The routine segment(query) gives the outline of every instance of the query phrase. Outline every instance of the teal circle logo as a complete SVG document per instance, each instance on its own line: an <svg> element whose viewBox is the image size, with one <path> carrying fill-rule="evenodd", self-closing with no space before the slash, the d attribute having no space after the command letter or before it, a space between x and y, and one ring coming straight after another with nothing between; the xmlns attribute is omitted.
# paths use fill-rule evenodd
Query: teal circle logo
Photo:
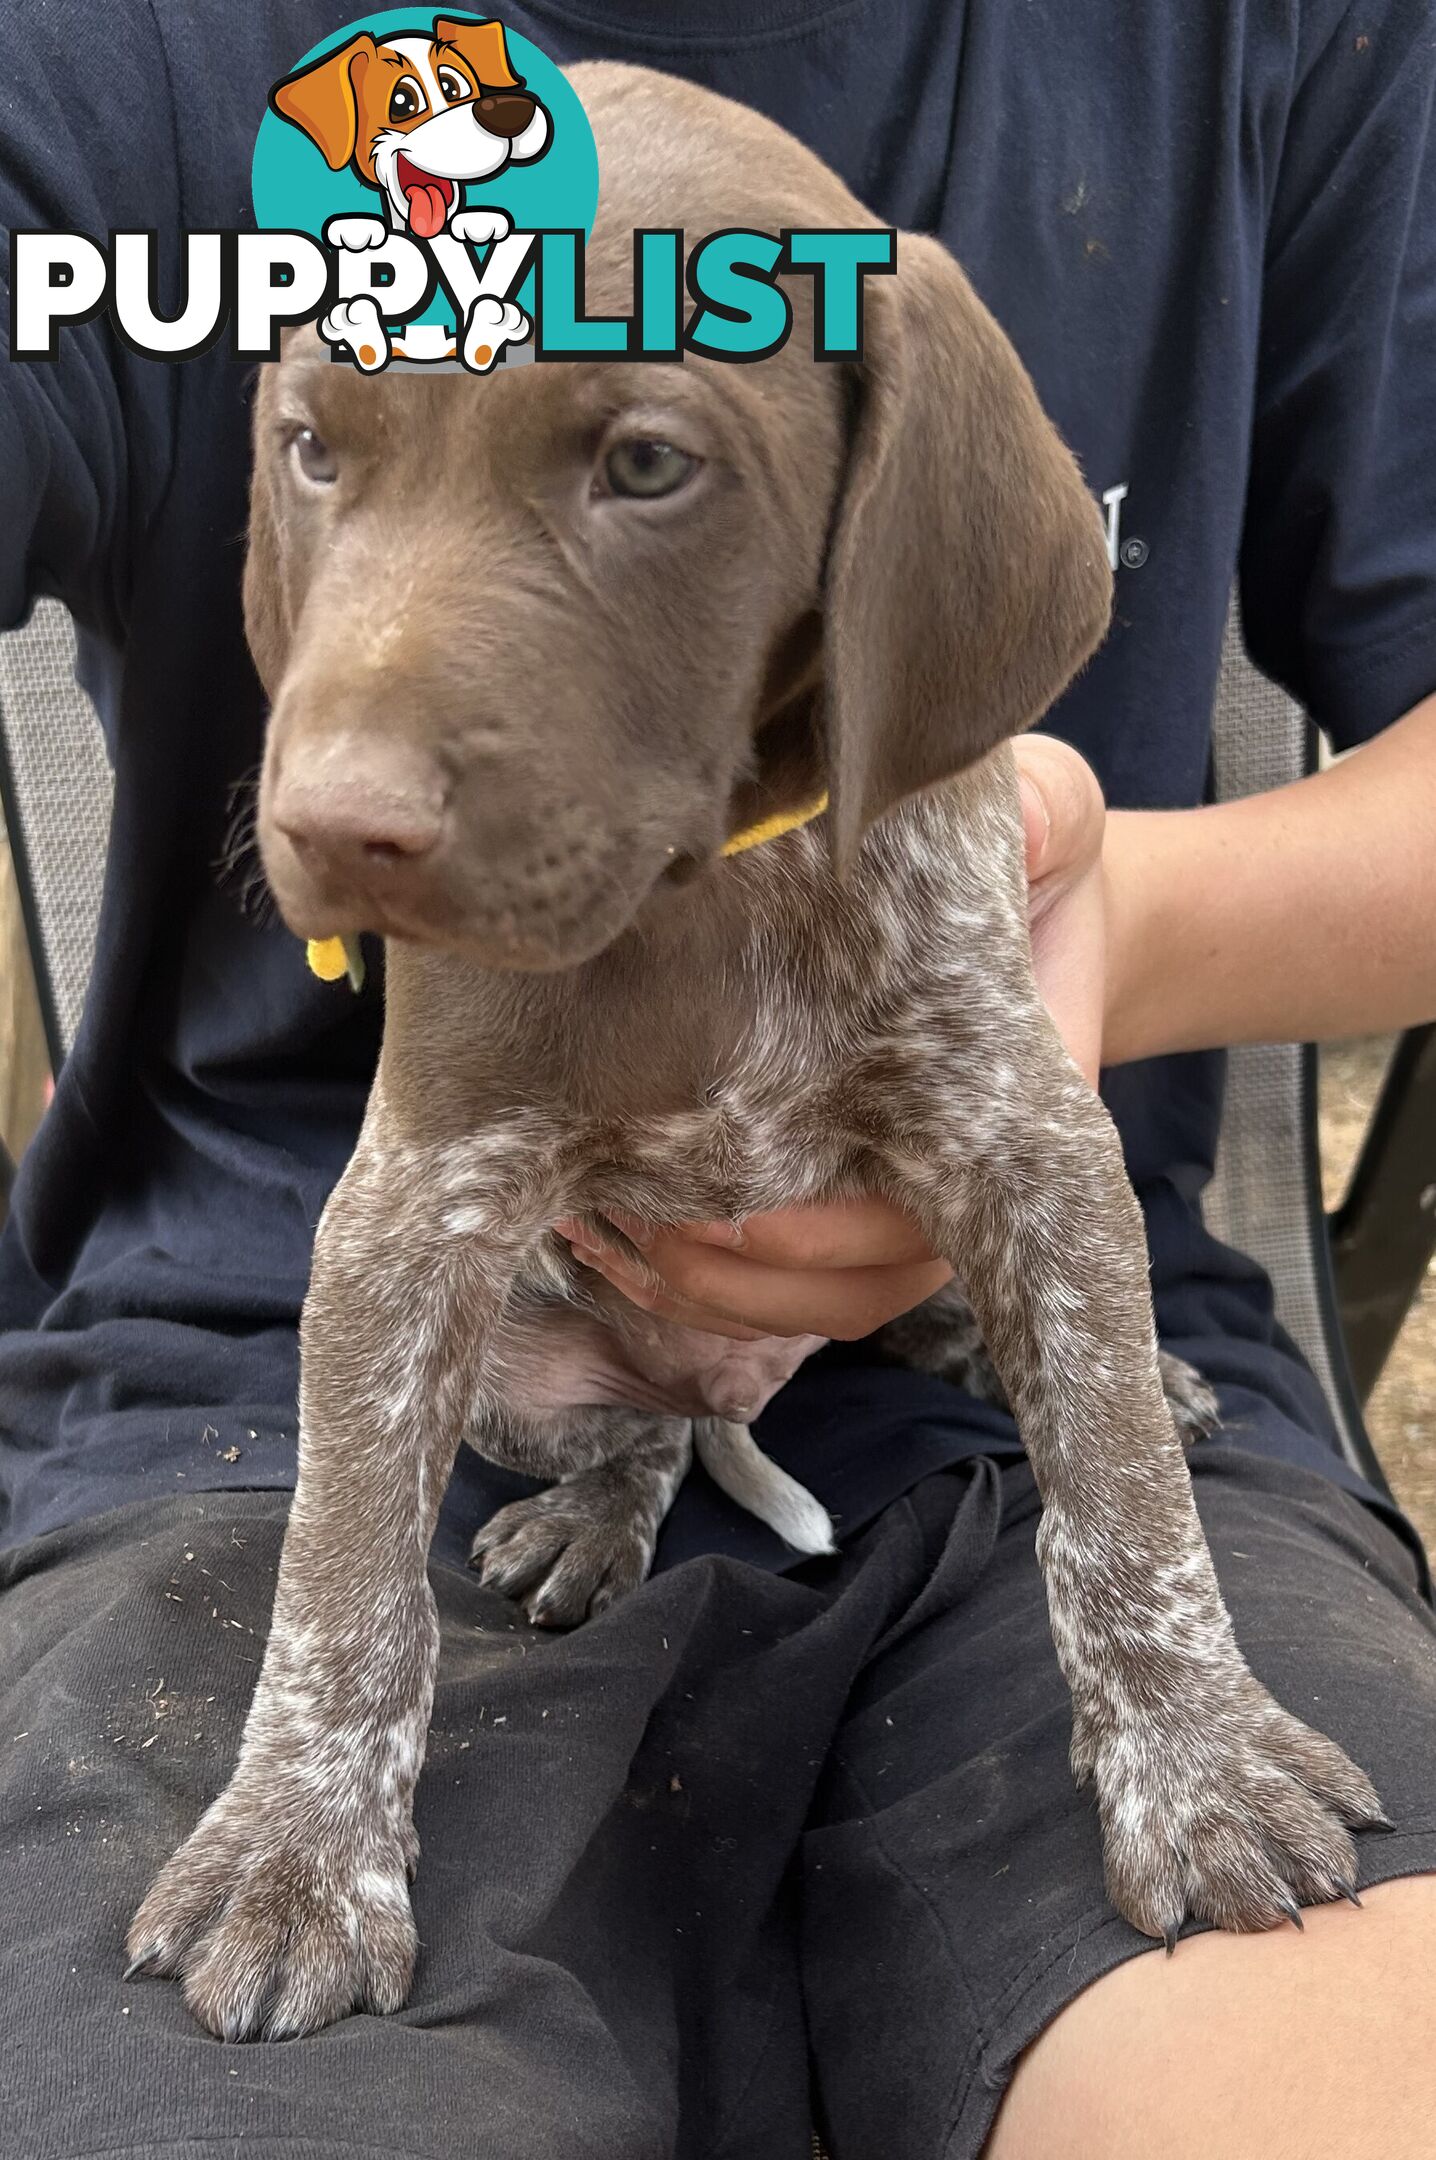
<svg viewBox="0 0 1436 2160"><path fill-rule="evenodd" d="M331 219L371 221L370 247L380 239L378 220L388 233L428 242L451 234L485 244L486 220L466 213L501 212L516 233L591 229L598 201L598 159L591 129L578 97L560 70L532 41L496 20L411 7L386 9L360 19L314 46L273 89L256 137L251 196L260 229L299 231L321 240ZM455 301L440 283L416 322L454 324ZM515 297L532 308L532 271Z"/></svg>

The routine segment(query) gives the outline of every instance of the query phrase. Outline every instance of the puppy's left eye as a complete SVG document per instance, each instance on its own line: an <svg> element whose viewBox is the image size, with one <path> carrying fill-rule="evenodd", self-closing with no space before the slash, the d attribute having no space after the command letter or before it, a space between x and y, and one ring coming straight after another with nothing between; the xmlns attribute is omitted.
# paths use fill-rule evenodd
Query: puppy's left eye
<svg viewBox="0 0 1436 2160"><path fill-rule="evenodd" d="M388 117L391 123L398 123L412 119L425 109L426 101L420 87L413 77L406 76L401 79L392 92L389 104Z"/></svg>
<svg viewBox="0 0 1436 2160"><path fill-rule="evenodd" d="M448 68L441 68L438 72L437 78L439 86L446 100L452 103L468 98L472 95L472 87L465 78Z"/></svg>
<svg viewBox="0 0 1436 2160"><path fill-rule="evenodd" d="M609 451L604 462L605 478L612 493L619 496L652 499L672 494L686 482L698 468L700 460L664 440L636 437L617 442Z"/></svg>

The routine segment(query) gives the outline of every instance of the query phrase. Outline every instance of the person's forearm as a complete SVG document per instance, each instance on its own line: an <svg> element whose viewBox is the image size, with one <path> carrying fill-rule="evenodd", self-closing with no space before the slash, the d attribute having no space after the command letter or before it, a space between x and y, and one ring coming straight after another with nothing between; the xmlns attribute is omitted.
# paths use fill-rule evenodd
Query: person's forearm
<svg viewBox="0 0 1436 2160"><path fill-rule="evenodd" d="M1193 811L1111 813L1103 852L1108 900L1108 985L1102 1060L1117 1063L1159 1053L1251 1041L1324 1039L1392 1029L1436 1017L1436 701L1433 695L1365 747L1320 773L1270 793Z"/></svg>

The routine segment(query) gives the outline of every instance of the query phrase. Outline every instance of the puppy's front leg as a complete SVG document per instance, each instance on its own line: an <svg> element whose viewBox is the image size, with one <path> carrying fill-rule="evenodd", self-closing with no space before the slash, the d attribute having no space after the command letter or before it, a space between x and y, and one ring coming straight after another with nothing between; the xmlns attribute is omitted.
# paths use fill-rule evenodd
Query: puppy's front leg
<svg viewBox="0 0 1436 2160"><path fill-rule="evenodd" d="M1143 1226L1108 1115L1068 1061L1044 1015L1032 1012L1013 1040L1010 1012L1001 1037L1008 1062L1006 1094L973 1074L973 1097L959 1118L975 1141L973 1156L924 1168L908 1145L894 1161L930 1237L961 1275L1014 1412L1045 1503L1038 1541L1059 1660L1074 1697L1072 1764L1079 1780L1096 1782L1111 1900L1138 1929L1171 1942L1187 1913L1232 1929L1265 1929L1304 1901L1323 1901L1350 1889L1355 1859L1347 1827L1383 1820L1374 1788L1337 1746L1284 1711L1257 1682L1241 1657L1223 1604L1158 1369Z"/></svg>
<svg viewBox="0 0 1436 2160"><path fill-rule="evenodd" d="M480 1210L433 1204L435 1173L410 1154L399 1169L362 1145L321 1222L303 1320L299 1480L284 1544L270 1638L233 1780L157 1878L128 1936L133 1969L180 1977L193 2013L222 2038L287 2037L311 2031L359 2006L393 2011L406 1999L417 1947L406 1879L418 1859L411 1807L430 1714L439 1629L425 1567L432 1531L474 1388L485 1336L513 1278L514 1231L479 1221Z"/></svg>

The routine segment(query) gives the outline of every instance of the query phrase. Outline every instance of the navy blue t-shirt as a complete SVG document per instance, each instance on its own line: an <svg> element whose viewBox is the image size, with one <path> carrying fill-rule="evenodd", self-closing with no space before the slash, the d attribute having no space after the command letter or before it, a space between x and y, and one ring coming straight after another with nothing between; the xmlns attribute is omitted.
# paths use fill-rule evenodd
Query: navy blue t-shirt
<svg viewBox="0 0 1436 2160"><path fill-rule="evenodd" d="M1436 688L1436 157L1429 145L1436 49L1428 0L1229 0L1222 7L1113 7L1103 0L550 0L503 13L559 61L606 55L680 72L754 105L803 137L889 223L939 233L1011 335L1107 514L1119 568L1112 635L1048 723L1087 753L1116 806L1196 805L1208 787L1210 718L1227 597L1238 574L1250 647L1343 747L1370 736ZM116 803L95 978L79 1038L21 1175L0 1252L0 1509L9 1542L126 1502L220 1486L288 1486L295 1466L296 1325L316 1219L357 1132L382 1020L377 986L357 1000L316 983L284 927L256 921L218 874L231 796L260 758L263 705L242 638L239 597L251 375L217 351L177 366L135 358L99 323L65 334L54 366L0 363L0 625L16 624L39 591L70 604L116 766ZM358 11L354 0L0 1L0 227L203 229L248 224L250 155L269 85ZM1106 1082L1147 1219L1161 1332L1217 1382L1244 1444L1311 1462L1347 1482L1317 1385L1275 1328L1267 1285L1202 1231L1196 1208L1217 1135L1223 1063L1205 1055L1125 1068ZM858 1358L810 1363L764 1417L761 1437L852 1528L940 1463L1017 1449L1011 1422L939 1383ZM777 1545L695 1477L679 1499L661 1551L667 1561L704 1546L777 1561ZM511 1484L465 1453L445 1511L446 1551Z"/></svg>

